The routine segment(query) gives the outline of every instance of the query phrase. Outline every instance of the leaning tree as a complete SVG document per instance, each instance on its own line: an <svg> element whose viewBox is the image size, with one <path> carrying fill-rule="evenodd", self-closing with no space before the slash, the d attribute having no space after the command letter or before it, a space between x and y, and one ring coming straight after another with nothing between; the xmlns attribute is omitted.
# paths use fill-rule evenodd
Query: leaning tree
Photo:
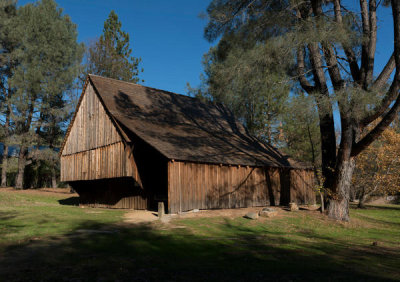
<svg viewBox="0 0 400 282"><path fill-rule="evenodd" d="M235 34L241 36L243 40L252 40L259 44L263 44L276 49L282 61L292 60L293 64L288 70L304 91L315 100L318 112L321 140L322 170L327 197L327 212L330 217L341 220L349 221L349 193L356 156L370 145L389 125L398 113L400 106L400 1L393 1L360 0L358 4L351 1L327 0L213 0L207 10L209 21L205 31L205 37L212 41L229 34ZM382 70L378 73L374 72L375 58L378 30L377 8L382 9L391 6L393 19L394 35L393 53ZM392 38L383 38L388 44L392 44ZM335 129L335 120L338 124Z"/></svg>

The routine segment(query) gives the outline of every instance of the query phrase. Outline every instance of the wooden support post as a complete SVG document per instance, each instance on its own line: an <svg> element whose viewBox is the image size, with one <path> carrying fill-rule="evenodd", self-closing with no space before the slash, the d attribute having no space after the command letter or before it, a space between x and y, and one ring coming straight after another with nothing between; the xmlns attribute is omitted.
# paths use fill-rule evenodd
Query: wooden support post
<svg viewBox="0 0 400 282"><path fill-rule="evenodd" d="M160 219L165 215L164 202L158 202L158 216Z"/></svg>

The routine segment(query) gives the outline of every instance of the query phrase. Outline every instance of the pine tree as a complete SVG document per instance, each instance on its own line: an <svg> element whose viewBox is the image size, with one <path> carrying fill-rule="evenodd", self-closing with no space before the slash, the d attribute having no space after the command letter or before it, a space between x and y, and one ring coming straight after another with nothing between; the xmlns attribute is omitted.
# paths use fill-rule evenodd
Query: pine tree
<svg viewBox="0 0 400 282"><path fill-rule="evenodd" d="M224 36L216 47L212 47L208 53L204 56L203 62L205 75L201 86L197 89L193 89L188 84L189 94L217 102L223 103L231 109L237 118L243 121L250 133L270 143L274 143L278 142L279 129L279 117L284 109L284 105L288 98L291 86L290 82L282 85L281 81L286 75L282 65L264 44L260 44L254 41L244 41L238 36L229 34Z"/></svg>
<svg viewBox="0 0 400 282"><path fill-rule="evenodd" d="M4 116L4 124L1 125L1 130L0 134L3 147L3 154L1 158L1 182L0 186L3 187L7 186L7 173L8 163L9 141L12 129L11 118L11 98L14 92L14 91L9 82L12 77L14 70L18 63L15 57L15 51L19 43L19 39L13 31L15 26L14 23L16 19L16 2L11 0L7 1L0 2L0 102L1 100L0 108L1 112Z"/></svg>
<svg viewBox="0 0 400 282"><path fill-rule="evenodd" d="M87 51L86 57L87 57L86 69L84 75L84 79L88 73L136 83L139 82L139 64L142 59L131 56L132 50L129 45L129 34L121 30L122 24L119 20L117 14L112 10L104 24L103 33L98 40L90 45Z"/></svg>
<svg viewBox="0 0 400 282"><path fill-rule="evenodd" d="M320 136L318 125L318 115L315 104L310 97L306 97L301 91L298 95L293 95L286 104L283 112L280 118L282 122L282 134L281 138L284 143L283 150L288 154L294 158L301 161L312 164L314 168L319 169L321 165Z"/></svg>
<svg viewBox="0 0 400 282"><path fill-rule="evenodd" d="M52 117L63 117L60 113L54 112L54 106L52 101L64 93L70 87L77 76L78 66L82 58L83 46L77 43L76 25L72 23L68 15L63 15L61 10L53 0L43 0L33 4L28 4L18 9L18 18L16 30L21 41L18 51L18 59L20 63L14 73L11 83L16 90L12 100L14 113L12 117L16 125L16 132L15 139L20 145L18 165L18 171L15 188L23 188L24 171L27 163L28 153L38 152L39 146L47 146L40 133L43 129L53 126Z"/></svg>

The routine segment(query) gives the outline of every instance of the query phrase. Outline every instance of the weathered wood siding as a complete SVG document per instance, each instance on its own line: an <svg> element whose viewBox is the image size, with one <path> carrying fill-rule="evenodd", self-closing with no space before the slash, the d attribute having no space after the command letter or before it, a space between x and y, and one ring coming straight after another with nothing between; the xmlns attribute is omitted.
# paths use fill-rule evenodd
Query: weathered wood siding
<svg viewBox="0 0 400 282"><path fill-rule="evenodd" d="M77 153L69 155L65 155L61 157L61 181L71 181L90 180L121 177L131 176L140 183L141 183L137 168L129 149L127 147L123 142L119 142L108 145L98 148Z"/></svg>
<svg viewBox="0 0 400 282"><path fill-rule="evenodd" d="M314 186L315 188L314 180L315 180L313 171L308 170L292 169L290 178L291 182L290 191L290 200L295 202L299 204L315 204L316 199Z"/></svg>
<svg viewBox="0 0 400 282"><path fill-rule="evenodd" d="M104 107L95 93L90 82L87 86L81 102L71 127L61 155L63 156L86 151L122 141L121 137L110 118L106 113Z"/></svg>
<svg viewBox="0 0 400 282"><path fill-rule="evenodd" d="M315 198L312 188L313 176L312 172L303 170L299 171L293 171L271 168L234 166L203 164L176 161L168 163L168 212L173 213L195 209L238 208L271 205L287 204L291 201L302 203L315 203ZM292 193L292 187L295 187ZM307 185L303 183L307 181Z"/></svg>
<svg viewBox="0 0 400 282"><path fill-rule="evenodd" d="M81 205L97 207L144 209L148 208L148 198L143 188L141 178L132 151L131 144L125 143L94 90L89 82L81 99L78 109L68 133L61 155L61 181L69 182L80 195Z"/></svg>
<svg viewBox="0 0 400 282"><path fill-rule="evenodd" d="M106 112L100 100L96 94L90 82L87 86L79 107L68 134L61 156L61 181L72 181L91 180L108 178L125 177L129 176L134 177L137 182L141 183L136 164L132 155L131 151L123 141L115 126Z"/></svg>

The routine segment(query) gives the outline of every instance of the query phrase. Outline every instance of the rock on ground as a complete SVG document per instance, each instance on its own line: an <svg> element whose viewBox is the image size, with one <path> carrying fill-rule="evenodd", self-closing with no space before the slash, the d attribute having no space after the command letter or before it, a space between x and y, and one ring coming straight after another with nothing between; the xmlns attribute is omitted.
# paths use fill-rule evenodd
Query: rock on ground
<svg viewBox="0 0 400 282"><path fill-rule="evenodd" d="M257 219L258 219L259 215L257 213L253 212L250 212L248 213L243 217L254 220Z"/></svg>
<svg viewBox="0 0 400 282"><path fill-rule="evenodd" d="M268 217L268 218L276 216L278 214L277 210L276 210L272 208L264 208L259 212L259 216L264 217Z"/></svg>
<svg viewBox="0 0 400 282"><path fill-rule="evenodd" d="M299 208L296 203L292 202L290 204L289 202L289 207L290 211L298 211L299 209Z"/></svg>

